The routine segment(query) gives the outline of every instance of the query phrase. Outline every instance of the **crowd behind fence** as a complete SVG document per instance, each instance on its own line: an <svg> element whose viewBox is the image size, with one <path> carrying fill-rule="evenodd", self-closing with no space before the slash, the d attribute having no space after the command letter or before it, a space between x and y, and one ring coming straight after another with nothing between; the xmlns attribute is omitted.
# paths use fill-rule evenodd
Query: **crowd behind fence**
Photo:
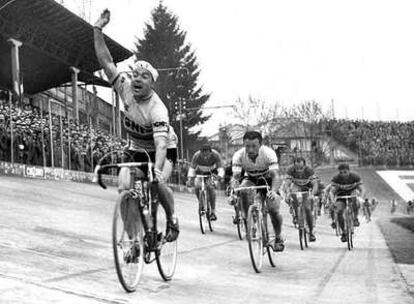
<svg viewBox="0 0 414 304"><path fill-rule="evenodd" d="M68 119L63 116L46 113L40 113L39 107L27 106L23 109L18 109L12 108L11 112L8 104L2 103L0 106L0 160L11 161L13 152L13 162L34 165L52 167L59 167L72 170L91 172L94 166L103 155L111 151L120 149L126 142L118 138L112 136L105 131L95 127L91 124L81 124L72 119ZM11 149L12 142L11 127L13 130L13 148Z"/></svg>

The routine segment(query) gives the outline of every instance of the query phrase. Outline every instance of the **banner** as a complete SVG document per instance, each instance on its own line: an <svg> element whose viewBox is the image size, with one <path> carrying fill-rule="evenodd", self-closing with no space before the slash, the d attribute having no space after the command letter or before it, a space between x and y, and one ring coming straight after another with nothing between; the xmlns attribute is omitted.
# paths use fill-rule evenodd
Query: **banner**
<svg viewBox="0 0 414 304"><path fill-rule="evenodd" d="M26 173L25 175L29 177L40 177L38 178L44 177L44 171L43 167L27 166L26 167Z"/></svg>

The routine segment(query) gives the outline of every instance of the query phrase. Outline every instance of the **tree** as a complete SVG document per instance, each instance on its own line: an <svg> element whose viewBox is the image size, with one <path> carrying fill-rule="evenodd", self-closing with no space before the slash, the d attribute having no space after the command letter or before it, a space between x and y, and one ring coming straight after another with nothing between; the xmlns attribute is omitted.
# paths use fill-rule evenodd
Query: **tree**
<svg viewBox="0 0 414 304"><path fill-rule="evenodd" d="M160 2L158 6L152 11L152 18L151 23L145 23L144 38L140 39L135 44L136 48L135 55L137 59L147 61L154 65L158 70L160 75L156 85L156 91L168 108L170 117L170 122L182 143L185 150L195 151L201 131L195 132L190 129L195 126L202 124L211 117L203 114L202 107L209 98L211 94L203 94L203 88L198 83L198 78L200 74L200 70L195 53L192 49L190 44L186 43L186 32L180 29L178 22L178 17L173 14ZM182 125L182 139L180 133L180 128Z"/></svg>

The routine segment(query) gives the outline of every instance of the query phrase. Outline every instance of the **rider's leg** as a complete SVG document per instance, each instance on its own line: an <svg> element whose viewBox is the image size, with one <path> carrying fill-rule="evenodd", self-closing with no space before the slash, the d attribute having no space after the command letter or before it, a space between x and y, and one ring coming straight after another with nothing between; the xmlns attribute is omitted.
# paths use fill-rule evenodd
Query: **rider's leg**
<svg viewBox="0 0 414 304"><path fill-rule="evenodd" d="M200 177L196 177L194 181L194 187L195 193L199 203L199 208L201 208L200 202L201 204L200 195L202 184L202 179Z"/></svg>
<svg viewBox="0 0 414 304"><path fill-rule="evenodd" d="M312 211L312 202L309 198L304 202L305 204L305 209L306 221L308 225L309 229L310 239L313 241L315 239L314 234L314 225L313 220L314 222Z"/></svg>
<svg viewBox="0 0 414 304"><path fill-rule="evenodd" d="M244 214L244 218L247 218L248 209L251 203L254 199L254 195L255 195L253 191L242 191L240 195L241 199L241 206L242 211ZM255 183L250 180L246 178L241 182L240 187L250 187L255 185Z"/></svg>
<svg viewBox="0 0 414 304"><path fill-rule="evenodd" d="M217 220L217 217L215 212L216 210L216 194L215 190L213 186L208 186L207 190L208 192L209 197L211 206L211 219L213 220Z"/></svg>
<svg viewBox="0 0 414 304"><path fill-rule="evenodd" d="M280 196L277 196L276 198L272 200L268 199L267 203L268 207L269 214L271 219L272 225L274 229L275 233L275 240L274 249L277 251L283 251L284 249L284 241L283 241L281 233L282 233L282 229L283 219L280 213L280 206L281 200Z"/></svg>
<svg viewBox="0 0 414 304"><path fill-rule="evenodd" d="M163 178L158 184L158 193L161 205L162 205L165 211L167 219L168 230L167 235L167 240L171 241L175 240L178 236L179 232L178 222L175 217L174 210L174 202L173 191L167 186L166 182L169 178L172 172L172 167L173 165L171 161L167 159L165 161L162 173Z"/></svg>
<svg viewBox="0 0 414 304"><path fill-rule="evenodd" d="M130 239L132 239L137 233L137 226L135 223L136 219L140 219L139 215L139 211L137 205L132 197L126 196L120 207L121 215L124 225L124 227ZM126 167L122 167L118 175L118 192L120 193L126 190L130 190L134 187L134 183L137 178L143 178L146 176L139 168L133 169Z"/></svg>
<svg viewBox="0 0 414 304"><path fill-rule="evenodd" d="M344 213L345 203L342 201L338 201L340 200L336 201L335 206L337 214L339 226L342 231L344 230Z"/></svg>
<svg viewBox="0 0 414 304"><path fill-rule="evenodd" d="M355 226L359 226L359 222L358 217L360 205L359 201L355 198L356 199L352 199L351 205L354 216L354 224Z"/></svg>

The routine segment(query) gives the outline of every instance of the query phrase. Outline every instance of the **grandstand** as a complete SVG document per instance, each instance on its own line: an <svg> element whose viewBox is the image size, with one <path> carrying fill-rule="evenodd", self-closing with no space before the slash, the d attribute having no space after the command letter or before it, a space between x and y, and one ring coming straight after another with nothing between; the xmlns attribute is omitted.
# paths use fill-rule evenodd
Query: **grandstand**
<svg viewBox="0 0 414 304"><path fill-rule="evenodd" d="M114 95L112 107L96 96L95 85L110 87L108 82L94 74L100 67L94 54L93 41L93 29L91 25L53 0L11 1L0 0L0 63L2 67L0 71L0 160L33 165L56 167L86 171L93 171L93 165L102 154L121 145L120 130L121 113L118 98ZM115 63L130 57L132 53L108 37L105 37ZM88 87L93 88L93 92L88 91Z"/></svg>

